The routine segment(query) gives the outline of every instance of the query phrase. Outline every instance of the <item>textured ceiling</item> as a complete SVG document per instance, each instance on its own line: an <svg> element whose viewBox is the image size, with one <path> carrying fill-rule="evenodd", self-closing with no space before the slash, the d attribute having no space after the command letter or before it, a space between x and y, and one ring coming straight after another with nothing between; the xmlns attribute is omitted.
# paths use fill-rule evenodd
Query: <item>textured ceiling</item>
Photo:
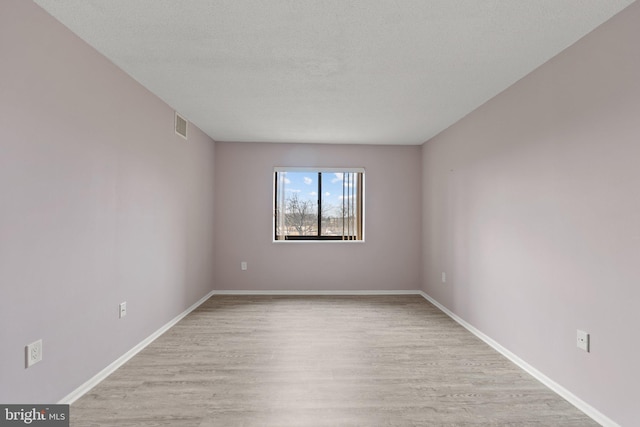
<svg viewBox="0 0 640 427"><path fill-rule="evenodd" d="M34 0L44 9L217 141L356 143L383 144L420 144L440 132L591 31L633 1L627 0L164 0Z"/></svg>

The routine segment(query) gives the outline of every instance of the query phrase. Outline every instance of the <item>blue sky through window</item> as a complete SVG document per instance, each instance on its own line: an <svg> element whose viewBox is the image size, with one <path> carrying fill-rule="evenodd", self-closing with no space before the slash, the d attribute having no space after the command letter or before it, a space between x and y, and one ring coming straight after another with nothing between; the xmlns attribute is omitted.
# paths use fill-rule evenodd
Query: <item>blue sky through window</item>
<svg viewBox="0 0 640 427"><path fill-rule="evenodd" d="M288 198L293 194L297 194L299 199L304 200L310 200L315 203L318 198L318 173L313 171L305 172L294 172L288 171L283 173L285 186L285 197ZM323 211L333 216L339 214L339 208L342 204L343 192L343 173L339 172L322 172L322 200L324 208Z"/></svg>

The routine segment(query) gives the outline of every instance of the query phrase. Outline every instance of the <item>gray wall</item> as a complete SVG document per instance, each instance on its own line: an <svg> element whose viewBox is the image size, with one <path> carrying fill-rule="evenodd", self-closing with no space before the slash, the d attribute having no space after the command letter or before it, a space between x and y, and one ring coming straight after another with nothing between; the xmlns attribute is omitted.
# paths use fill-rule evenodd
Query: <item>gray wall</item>
<svg viewBox="0 0 640 427"><path fill-rule="evenodd" d="M188 142L173 133L173 110L109 62L30 1L1 1L0 14L0 198L0 403L56 402L213 289L213 191L214 143L193 125ZM24 366L24 345L43 338L43 361L26 370ZM118 303L127 300L129 313L123 320L118 320Z"/></svg>
<svg viewBox="0 0 640 427"><path fill-rule="evenodd" d="M637 362L640 346L635 338L640 319L640 91L640 5L638 2L423 146L423 266L424 290L445 306L564 387L622 425L636 425L638 421L640 366ZM591 332L592 348L590 355L576 348L576 328ZM447 283L441 283L441 272L447 272Z"/></svg>
<svg viewBox="0 0 640 427"><path fill-rule="evenodd" d="M216 142L216 234L215 271L216 289L225 290L397 290L418 289L420 285L420 241L421 219L420 187L421 181L420 146L373 146L357 145L224 143ZM335 167L365 167L365 242L273 242L273 170L274 166ZM241 272L240 261L248 261L249 270Z"/></svg>

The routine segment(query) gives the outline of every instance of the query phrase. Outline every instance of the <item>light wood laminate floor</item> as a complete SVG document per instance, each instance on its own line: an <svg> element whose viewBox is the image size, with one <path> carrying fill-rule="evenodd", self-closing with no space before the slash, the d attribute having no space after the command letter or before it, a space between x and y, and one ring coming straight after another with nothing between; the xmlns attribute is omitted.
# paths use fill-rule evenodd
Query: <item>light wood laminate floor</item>
<svg viewBox="0 0 640 427"><path fill-rule="evenodd" d="M247 426L598 426L595 422L464 329L419 295L397 296L214 296L71 406L71 426L176 426L180 427Z"/></svg>

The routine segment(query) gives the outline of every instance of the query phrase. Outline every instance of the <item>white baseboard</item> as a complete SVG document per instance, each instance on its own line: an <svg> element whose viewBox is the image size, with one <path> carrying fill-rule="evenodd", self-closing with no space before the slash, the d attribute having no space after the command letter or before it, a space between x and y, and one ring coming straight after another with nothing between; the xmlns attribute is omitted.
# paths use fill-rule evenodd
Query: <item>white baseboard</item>
<svg viewBox="0 0 640 427"><path fill-rule="evenodd" d="M336 296L345 295L420 295L422 291L414 290L217 290L212 293L215 295L292 295L298 295L302 296L307 295L332 295Z"/></svg>
<svg viewBox="0 0 640 427"><path fill-rule="evenodd" d="M145 339L94 376L72 392L59 401L58 404L71 404L81 397L119 368L138 353L191 312L203 303L213 295L215 291L211 291L206 295Z"/></svg>
<svg viewBox="0 0 640 427"><path fill-rule="evenodd" d="M489 337L461 318L424 292L418 291L422 296L462 326L528 373L550 389L572 404L581 411L604 427L620 427L619 425L593 407L576 396L568 390L548 377Z"/></svg>

